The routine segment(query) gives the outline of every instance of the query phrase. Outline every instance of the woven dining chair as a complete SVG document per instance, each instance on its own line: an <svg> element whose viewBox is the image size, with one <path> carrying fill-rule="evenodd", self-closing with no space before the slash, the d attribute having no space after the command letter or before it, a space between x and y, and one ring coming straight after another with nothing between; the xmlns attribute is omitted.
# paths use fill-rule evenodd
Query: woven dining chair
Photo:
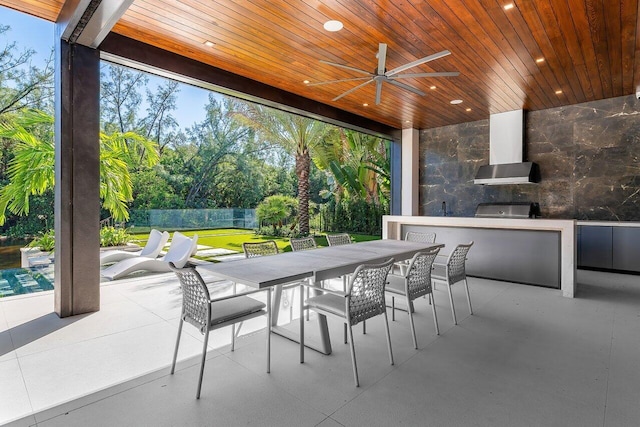
<svg viewBox="0 0 640 427"><path fill-rule="evenodd" d="M346 324L349 332L349 338L355 385L359 388L359 382L352 326L378 315L384 315L390 364L394 365L385 299L385 288L388 274L393 264L393 258L381 264L363 264L357 267L349 282L348 291L344 293L324 288L312 287L322 293L305 301L305 307L320 314L340 319ZM300 339L301 355L304 351L304 340ZM306 284L304 286L314 286Z"/></svg>
<svg viewBox="0 0 640 427"><path fill-rule="evenodd" d="M244 253L246 258L252 258L266 256L277 255L279 251L276 241L272 240L257 242L245 242L242 244ZM293 305L295 288L299 286L299 283L292 283L294 284L281 285L275 286L274 305L279 306L282 293L283 290L291 290L291 295L289 296L285 294L286 299L284 303L289 305L289 316L291 320L293 316ZM277 319L272 319L274 327L277 323Z"/></svg>
<svg viewBox="0 0 640 427"><path fill-rule="evenodd" d="M315 239L311 236L307 236L309 237L293 238L290 239L290 244L293 251L299 251L313 249L318 248Z"/></svg>
<svg viewBox="0 0 640 427"><path fill-rule="evenodd" d="M410 231L405 234L404 240L407 241L422 243L435 243L436 233L432 232L416 232ZM395 265L399 268L401 276L405 274L410 260L405 260L403 261L398 261Z"/></svg>
<svg viewBox="0 0 640 427"><path fill-rule="evenodd" d="M327 234L326 236L329 246L334 246L347 245L352 243L351 236L347 233L341 233L332 235ZM349 279L349 275L347 274L342 276L343 286L343 292L346 292L347 287L347 283ZM344 342L347 343L347 326L345 323L344 330ZM363 334L366 334L366 322L362 323Z"/></svg>
<svg viewBox="0 0 640 427"><path fill-rule="evenodd" d="M306 237L296 238L290 238L290 244L293 252L315 249L318 248L314 237L310 236ZM307 309L306 314L306 320L309 321L309 312ZM309 298L309 290L310 289L306 288L306 297ZM292 317L292 314L289 315Z"/></svg>
<svg viewBox="0 0 640 427"><path fill-rule="evenodd" d="M275 255L279 253L278 246L274 240L267 240L269 241L255 242L244 242L242 245L244 253L246 258L251 258L255 257L271 255Z"/></svg>
<svg viewBox="0 0 640 427"><path fill-rule="evenodd" d="M209 335L210 331L218 329L262 315L266 315L267 319L266 333L267 367L267 373L270 373L270 349L271 327L270 310L271 288L254 290L213 299L210 296L208 288L199 273L191 266L178 268L170 261L169 266L176 274L179 280L183 296L182 307L176 343L170 373L174 375L183 324L187 322L196 327L204 335L204 339L201 362L196 398L200 398ZM263 303L247 296L254 293L267 291L267 304ZM235 339L235 335L232 330L232 343Z"/></svg>
<svg viewBox="0 0 640 427"><path fill-rule="evenodd" d="M445 283L447 285L454 324L457 324L457 320L454 305L451 288L455 284L462 281L464 282L469 310L471 315L473 314L465 267L467 254L474 242L472 241L468 244L460 244L450 253L445 264L434 262L434 266L432 272L432 281Z"/></svg>
<svg viewBox="0 0 640 427"><path fill-rule="evenodd" d="M410 261L404 275L389 274L386 289L387 294L391 294L392 304L392 320L395 320L395 297L400 296L405 298L406 306L409 317L410 328L412 333L414 348L418 348L413 316L414 306L413 301L422 296L428 295L433 315L436 334L439 334L435 303L433 296L433 289L431 279L431 273L433 265L440 248L435 248L430 250L416 253Z"/></svg>
<svg viewBox="0 0 640 427"><path fill-rule="evenodd" d="M352 242L350 235L347 233L343 233L339 234L335 234L331 235L327 234L326 236L329 246L336 246L340 245L351 244Z"/></svg>

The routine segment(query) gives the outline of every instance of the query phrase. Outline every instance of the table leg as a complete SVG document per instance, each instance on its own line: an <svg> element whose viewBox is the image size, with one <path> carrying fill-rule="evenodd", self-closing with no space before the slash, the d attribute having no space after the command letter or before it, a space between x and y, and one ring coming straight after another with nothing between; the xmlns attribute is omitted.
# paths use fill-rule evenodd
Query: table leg
<svg viewBox="0 0 640 427"><path fill-rule="evenodd" d="M304 339L304 327L301 320L298 333L286 328L277 325L277 319L279 308L279 303L282 290L281 286L276 286L274 292L272 310L272 333L282 336L295 342L301 343L306 347L326 355L331 354L332 349L326 316L318 314L318 320L317 325L319 333L319 342L312 340ZM300 315L300 319L304 320L304 313L303 306L304 302L302 289L301 288ZM303 350L301 347L300 356L300 362L303 363L304 359Z"/></svg>
<svg viewBox="0 0 640 427"><path fill-rule="evenodd" d="M304 314L303 316L304 309L304 286L300 284L299 300L300 304L299 305L300 310L299 325L300 349L300 363L304 363Z"/></svg>

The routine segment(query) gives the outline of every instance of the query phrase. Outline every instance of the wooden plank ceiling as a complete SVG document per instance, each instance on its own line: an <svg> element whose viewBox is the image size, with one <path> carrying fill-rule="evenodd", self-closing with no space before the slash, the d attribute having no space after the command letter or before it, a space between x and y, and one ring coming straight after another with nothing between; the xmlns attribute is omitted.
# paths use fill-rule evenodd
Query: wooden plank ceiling
<svg viewBox="0 0 640 427"><path fill-rule="evenodd" d="M517 109L536 110L631 94L640 89L640 18L638 0L408 0L388 1L366 0L136 0L114 28L114 32L290 92L396 127L428 128L488 118L488 114ZM357 72L321 63L325 60L373 72L377 65L378 43L387 43L387 70L443 50L451 50L450 55L410 69L406 73L445 71L460 71L459 77L410 78L402 81L425 92L423 97L387 83L383 84L381 105L375 105L375 84L370 84L336 101L332 99L362 82L352 81L313 86L302 83L361 77ZM62 1L0 0L1 4L53 21L61 7ZM340 32L326 32L322 24L329 19L340 20L345 26ZM461 105L449 104L453 99L462 99ZM508 11L504 7L508 2L514 5ZM215 43L211 48L205 45L206 40Z"/></svg>

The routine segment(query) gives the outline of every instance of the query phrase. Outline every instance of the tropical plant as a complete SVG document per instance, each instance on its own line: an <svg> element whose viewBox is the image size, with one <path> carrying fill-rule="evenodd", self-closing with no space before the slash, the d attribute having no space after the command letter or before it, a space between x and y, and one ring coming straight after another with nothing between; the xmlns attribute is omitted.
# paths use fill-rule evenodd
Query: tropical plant
<svg viewBox="0 0 640 427"><path fill-rule="evenodd" d="M24 215L29 213L29 196L34 195L41 195L54 186L54 166L55 156L53 138L53 117L41 111L25 109L13 115L0 125L0 137L15 140L14 156L9 162L8 173L9 183L0 190L0 225L4 224L7 210L17 215Z"/></svg>
<svg viewBox="0 0 640 427"><path fill-rule="evenodd" d="M132 199L133 190L132 181L129 170L134 165L142 161L142 165L146 167L154 166L159 160L159 155L157 151L157 144L133 132L114 132L109 135L100 132L101 149L100 154L100 197L103 201L103 207L108 210L117 222L129 219L128 204Z"/></svg>
<svg viewBox="0 0 640 427"><path fill-rule="evenodd" d="M296 200L292 197L280 195L273 195L263 200L256 208L256 213L259 223L266 223L272 226L274 235L279 235L279 231L278 231L285 221L295 216Z"/></svg>
<svg viewBox="0 0 640 427"><path fill-rule="evenodd" d="M16 215L24 215L29 213L29 200L31 195L40 195L54 187L55 180L54 175L55 154L53 132L53 117L43 111L24 109L12 116L10 120L0 123L0 137L15 140L14 158L10 160L8 169L9 183L0 190L0 225L4 224L7 210ZM137 152L145 150L145 166L149 167L158 162L158 156L155 143L132 132L121 133L115 132L109 135L100 133L101 148L100 153L100 196L103 201L103 205L115 219L120 221L128 218L128 203L131 199L132 188L127 161Z"/></svg>
<svg viewBox="0 0 640 427"><path fill-rule="evenodd" d="M48 252L52 252L55 247L55 236L54 231L55 230L51 229L42 234L38 237L30 242L29 247L38 247L41 251Z"/></svg>
<svg viewBox="0 0 640 427"><path fill-rule="evenodd" d="M245 103L239 113L244 123L254 128L270 143L279 145L295 155L295 170L298 180L298 222L300 235L309 235L309 204L310 168L312 152L323 143L323 138L333 127L317 120L254 104Z"/></svg>
<svg viewBox="0 0 640 427"><path fill-rule="evenodd" d="M100 229L100 247L116 246L120 246L126 244L133 238L125 228L118 228L111 226L107 226Z"/></svg>
<svg viewBox="0 0 640 427"><path fill-rule="evenodd" d="M377 205L385 204L389 197L390 191L390 143L379 138L346 129L342 129L331 134L326 144L319 148L314 159L318 167L331 175L330 183L333 195L339 200L345 197L363 201Z"/></svg>

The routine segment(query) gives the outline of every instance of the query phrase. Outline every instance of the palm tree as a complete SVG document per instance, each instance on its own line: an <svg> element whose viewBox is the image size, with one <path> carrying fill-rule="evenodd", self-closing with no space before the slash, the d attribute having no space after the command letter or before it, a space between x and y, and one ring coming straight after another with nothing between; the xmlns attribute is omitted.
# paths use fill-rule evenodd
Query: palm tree
<svg viewBox="0 0 640 427"><path fill-rule="evenodd" d="M299 234L304 235L309 235L309 182L312 151L323 143L325 136L333 127L323 122L255 104L243 103L239 115L240 120L255 129L265 140L278 145L295 154L295 170L298 181L298 214Z"/></svg>
<svg viewBox="0 0 640 427"><path fill-rule="evenodd" d="M55 186L55 155L53 131L54 118L46 113L38 110L24 109L0 123L0 138L15 140L14 157L10 162L8 170L9 184L0 190L0 225L4 225L7 210L16 215L24 215L29 213L29 199L31 195L40 195ZM109 210L116 220L126 220L129 216L127 204L132 198L132 185L127 162L143 149L145 153L145 166L154 166L158 161L157 144L132 132L121 133L115 132L109 135L100 133L100 195L105 209Z"/></svg>
<svg viewBox="0 0 640 427"><path fill-rule="evenodd" d="M279 235L278 230L282 225L284 221L292 217L292 212L295 212L295 199L289 196L279 195L274 195L266 198L256 207L256 214L260 223L265 222L273 226L274 235Z"/></svg>

